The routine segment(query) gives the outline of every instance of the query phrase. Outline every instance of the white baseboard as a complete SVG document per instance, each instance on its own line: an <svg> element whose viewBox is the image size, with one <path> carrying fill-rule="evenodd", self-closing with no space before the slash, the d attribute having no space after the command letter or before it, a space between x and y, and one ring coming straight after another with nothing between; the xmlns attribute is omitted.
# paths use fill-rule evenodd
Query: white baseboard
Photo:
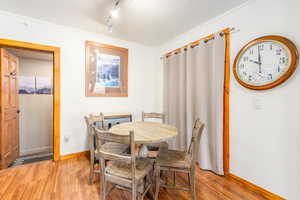
<svg viewBox="0 0 300 200"><path fill-rule="evenodd" d="M42 147L34 148L30 149L20 150L20 156L23 156L33 154L42 153L46 153L53 152L53 147L47 146L49 147Z"/></svg>

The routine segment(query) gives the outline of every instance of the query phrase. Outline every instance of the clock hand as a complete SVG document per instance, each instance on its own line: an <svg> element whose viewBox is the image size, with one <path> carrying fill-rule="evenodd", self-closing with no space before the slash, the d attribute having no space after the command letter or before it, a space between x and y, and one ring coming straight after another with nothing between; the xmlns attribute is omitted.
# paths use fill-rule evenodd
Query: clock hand
<svg viewBox="0 0 300 200"><path fill-rule="evenodd" d="M256 64L260 64L260 62L251 60L248 61L252 62Z"/></svg>
<svg viewBox="0 0 300 200"><path fill-rule="evenodd" d="M259 73L262 73L261 64L262 64L261 61L260 48L259 44L258 46L258 59L259 69Z"/></svg>

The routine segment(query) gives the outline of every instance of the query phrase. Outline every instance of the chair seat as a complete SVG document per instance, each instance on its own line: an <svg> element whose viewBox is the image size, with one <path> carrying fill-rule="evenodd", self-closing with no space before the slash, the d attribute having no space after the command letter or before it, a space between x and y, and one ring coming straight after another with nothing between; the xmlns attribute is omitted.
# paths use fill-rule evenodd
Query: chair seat
<svg viewBox="0 0 300 200"><path fill-rule="evenodd" d="M108 167L106 169L106 173L116 176L128 179L132 179L131 165L123 162L116 161L112 161ZM136 161L136 165L135 178L138 180L144 178L153 168L153 161L149 159L145 158L137 158Z"/></svg>
<svg viewBox="0 0 300 200"><path fill-rule="evenodd" d="M167 150L163 149L159 154L156 160L156 165L164 167L184 168L188 169L189 168L191 167L191 157L186 152L173 150Z"/></svg>
<svg viewBox="0 0 300 200"><path fill-rule="evenodd" d="M109 153L120 154L128 151L129 149L129 145L127 144L121 144L112 142L108 142L104 144L100 147L101 151L107 152ZM95 153L97 154L98 152L96 149Z"/></svg>

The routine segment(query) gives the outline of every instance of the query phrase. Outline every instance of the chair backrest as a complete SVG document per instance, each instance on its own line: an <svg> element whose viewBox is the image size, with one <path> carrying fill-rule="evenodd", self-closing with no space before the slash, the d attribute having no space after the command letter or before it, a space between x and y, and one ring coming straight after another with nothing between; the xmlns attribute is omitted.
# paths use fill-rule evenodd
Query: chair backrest
<svg viewBox="0 0 300 200"><path fill-rule="evenodd" d="M96 125L96 127L98 122L101 125L98 127L104 128L104 117L103 113L98 114L100 115L95 115L89 114L91 115L87 116L84 117L86 122L87 126L94 125Z"/></svg>
<svg viewBox="0 0 300 200"><path fill-rule="evenodd" d="M157 113L153 112L149 113L142 112L142 121L145 121L145 119L161 119L163 124L164 123L166 122L166 115L163 113Z"/></svg>
<svg viewBox="0 0 300 200"><path fill-rule="evenodd" d="M95 148L94 135L94 131L92 127L97 125L98 122L100 124L100 128L103 128L104 130L104 116L101 112L99 115L94 115L90 114L89 116L85 116L84 118L87 126L87 130L88 134L89 142L90 149L94 149Z"/></svg>
<svg viewBox="0 0 300 200"><path fill-rule="evenodd" d="M188 151L188 154L191 156L192 160L192 167L194 167L198 158L199 149L200 139L203 132L204 127L204 123L202 123L198 118L195 122L193 129L191 141Z"/></svg>
<svg viewBox="0 0 300 200"><path fill-rule="evenodd" d="M129 135L121 135L115 134L106 130L102 130L97 128L98 127L93 127L96 137L96 147L99 153L99 154L101 161L101 167L105 167L105 161L115 161L115 160L123 162L131 165L132 174L132 178L135 177L135 151L134 132L130 131ZM105 143L110 142L122 144L130 144L130 154L119 154L106 151L104 147L102 150L101 145Z"/></svg>

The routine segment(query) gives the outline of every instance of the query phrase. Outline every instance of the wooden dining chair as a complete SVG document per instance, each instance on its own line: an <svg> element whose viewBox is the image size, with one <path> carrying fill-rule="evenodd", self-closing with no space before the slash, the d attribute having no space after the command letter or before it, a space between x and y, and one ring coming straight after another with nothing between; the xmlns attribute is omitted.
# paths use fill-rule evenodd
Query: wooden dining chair
<svg viewBox="0 0 300 200"><path fill-rule="evenodd" d="M154 112L148 113L142 112L142 121L144 122L148 119L160 119L163 124L166 123L166 115L163 113L158 113ZM158 151L161 146L166 147L169 145L165 142L158 144L151 144L147 145L148 150L151 151Z"/></svg>
<svg viewBox="0 0 300 200"><path fill-rule="evenodd" d="M90 114L89 116L85 116L84 118L87 126L88 138L88 142L90 153L90 167L89 184L93 184L94 177L95 173L100 173L100 169L98 170L95 169L96 155L98 153L96 147L95 136L94 132L93 127L97 127L100 129L104 130L106 129L104 125L104 116L101 112L99 115L94 115ZM111 143L107 143L103 148L111 149L111 151L125 152L129 149L129 145L123 145Z"/></svg>
<svg viewBox="0 0 300 200"><path fill-rule="evenodd" d="M178 190L186 190L192 192L192 200L196 200L195 179L195 173L196 161L198 157L199 149L200 138L202 134L204 128L204 124L198 119L197 119L194 125L191 142L189 147L187 151L183 151L169 150L164 148L160 149L160 152L156 160L155 165L155 175L156 183L155 200L158 200L159 188L162 187ZM176 187L176 172L184 173L188 173L189 183L189 188ZM173 172L173 186L166 183L161 183L161 172L165 171Z"/></svg>
<svg viewBox="0 0 300 200"><path fill-rule="evenodd" d="M163 113L158 113L154 112L148 113L142 112L142 121L145 121L145 119L161 119L163 124L164 123L166 122L166 115Z"/></svg>
<svg viewBox="0 0 300 200"><path fill-rule="evenodd" d="M135 149L134 134L132 130L129 135L119 135L106 131L94 128L96 135L97 140L96 142L99 153L97 156L101 162L101 178L102 200L106 200L107 195L115 188L127 190L131 191L132 195L132 200L142 200L147 192L151 189L152 183L150 174L153 169L153 161L147 158L135 158ZM130 146L130 154L112 153L103 148L103 144L105 144L108 142L117 143ZM107 188L108 182L112 184L110 189L107 193Z"/></svg>

